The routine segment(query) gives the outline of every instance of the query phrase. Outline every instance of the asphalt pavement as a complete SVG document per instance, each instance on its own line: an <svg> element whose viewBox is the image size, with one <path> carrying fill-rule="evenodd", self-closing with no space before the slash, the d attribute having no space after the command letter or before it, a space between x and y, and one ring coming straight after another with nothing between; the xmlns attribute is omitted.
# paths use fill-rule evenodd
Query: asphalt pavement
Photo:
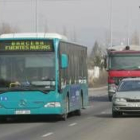
<svg viewBox="0 0 140 140"><path fill-rule="evenodd" d="M82 111L82 116L78 116L70 115L67 121L62 121L58 119L42 118L37 118L33 117L29 118L20 118L13 120L9 120L5 123L1 123L0 126L0 140L138 140L140 136L140 122L139 124L140 115L136 116L134 116L130 115L119 118L112 118L111 113L111 102L108 101L107 95L107 91L106 87L103 88L94 90L90 89L89 92L89 105L86 109Z"/></svg>

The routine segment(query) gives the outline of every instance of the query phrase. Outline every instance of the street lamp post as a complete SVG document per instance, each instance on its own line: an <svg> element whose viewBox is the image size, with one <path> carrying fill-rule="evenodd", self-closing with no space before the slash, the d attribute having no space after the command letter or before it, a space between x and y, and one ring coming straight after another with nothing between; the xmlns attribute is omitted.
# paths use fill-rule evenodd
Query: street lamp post
<svg viewBox="0 0 140 140"><path fill-rule="evenodd" d="M112 47L112 0L110 0L110 47Z"/></svg>
<svg viewBox="0 0 140 140"><path fill-rule="evenodd" d="M129 38L129 34L130 34L130 27L129 26L130 19L129 19L129 5L127 6L127 44L128 46L130 45L130 38ZM129 3L128 3L129 4Z"/></svg>
<svg viewBox="0 0 140 140"><path fill-rule="evenodd" d="M36 0L35 3L35 30L37 34L38 31L38 0Z"/></svg>

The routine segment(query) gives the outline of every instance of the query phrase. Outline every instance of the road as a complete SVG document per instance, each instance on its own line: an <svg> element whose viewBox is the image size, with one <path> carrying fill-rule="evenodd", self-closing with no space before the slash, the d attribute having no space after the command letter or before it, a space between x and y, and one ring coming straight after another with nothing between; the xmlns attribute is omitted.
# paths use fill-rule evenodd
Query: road
<svg viewBox="0 0 140 140"><path fill-rule="evenodd" d="M54 119L49 119L45 120L42 118L27 121L22 119L14 120L9 120L8 122L0 124L0 140L138 140L140 136L140 121L139 116L130 116L132 115L125 116L121 118L112 118L111 113L111 103L108 101L106 89L100 89L98 90L90 90L89 95L90 95L89 100L90 100L89 107L86 109L82 111L82 116L70 116L67 121L62 121Z"/></svg>

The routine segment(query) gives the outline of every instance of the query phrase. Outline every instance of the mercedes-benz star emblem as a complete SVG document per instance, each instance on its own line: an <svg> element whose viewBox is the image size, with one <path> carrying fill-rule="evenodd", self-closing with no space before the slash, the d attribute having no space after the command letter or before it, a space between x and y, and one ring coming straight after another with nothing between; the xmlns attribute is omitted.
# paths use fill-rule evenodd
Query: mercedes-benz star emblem
<svg viewBox="0 0 140 140"><path fill-rule="evenodd" d="M19 105L21 107L22 107L26 106L27 102L26 100L20 100Z"/></svg>

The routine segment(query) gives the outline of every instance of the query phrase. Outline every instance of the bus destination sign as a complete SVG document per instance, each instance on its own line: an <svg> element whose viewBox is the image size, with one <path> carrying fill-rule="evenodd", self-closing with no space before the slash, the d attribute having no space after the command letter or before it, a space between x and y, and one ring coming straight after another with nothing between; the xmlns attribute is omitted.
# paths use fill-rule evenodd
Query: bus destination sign
<svg viewBox="0 0 140 140"><path fill-rule="evenodd" d="M1 41L0 44L0 51L47 51L49 52L54 51L53 42L49 40L48 41L44 40L13 40L15 41L11 40L13 41Z"/></svg>

